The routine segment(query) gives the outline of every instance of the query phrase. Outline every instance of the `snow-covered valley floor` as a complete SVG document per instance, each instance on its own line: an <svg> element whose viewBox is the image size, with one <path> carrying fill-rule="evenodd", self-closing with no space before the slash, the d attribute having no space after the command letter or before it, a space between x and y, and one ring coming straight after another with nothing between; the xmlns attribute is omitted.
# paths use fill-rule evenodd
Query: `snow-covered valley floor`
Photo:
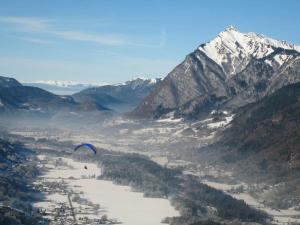
<svg viewBox="0 0 300 225"><path fill-rule="evenodd" d="M34 203L34 206L39 208L44 211L44 215L53 221L52 224L72 224L74 221L70 205L71 203L78 224L108 224L116 224L119 222L125 225L160 225L162 220L166 217L178 216L179 214L171 205L167 199L153 198L145 198L142 193L132 192L130 187L116 185L110 181L100 180L96 178L101 174L101 170L96 164L79 162L73 160L68 158L61 158L50 156L40 155L40 167L46 171L38 179L35 184L41 191L42 189L46 197L42 201ZM68 200L69 195L71 202Z"/></svg>

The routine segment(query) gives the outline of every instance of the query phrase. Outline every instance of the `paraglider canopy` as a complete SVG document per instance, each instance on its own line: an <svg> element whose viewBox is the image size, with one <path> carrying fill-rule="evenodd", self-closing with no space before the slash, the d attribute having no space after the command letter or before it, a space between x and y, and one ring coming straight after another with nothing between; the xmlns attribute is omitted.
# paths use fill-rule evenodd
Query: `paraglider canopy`
<svg viewBox="0 0 300 225"><path fill-rule="evenodd" d="M82 143L84 144L81 144L75 147L74 151L81 150L87 150L93 153L94 154L98 153L97 152L96 148L91 144L87 143Z"/></svg>

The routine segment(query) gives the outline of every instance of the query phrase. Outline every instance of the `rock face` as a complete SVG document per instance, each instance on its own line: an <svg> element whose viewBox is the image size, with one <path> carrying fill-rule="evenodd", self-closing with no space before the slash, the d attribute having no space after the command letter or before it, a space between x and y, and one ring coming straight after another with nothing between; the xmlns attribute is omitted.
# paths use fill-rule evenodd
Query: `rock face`
<svg viewBox="0 0 300 225"><path fill-rule="evenodd" d="M250 33L241 33L232 27L229 27L210 42L201 45L193 52L186 56L185 60L169 73L165 79L146 97L132 113L133 116L154 118L163 116L172 111L178 116L182 116L192 118L196 118L204 114L213 109L220 108L225 108L231 110L257 100L288 84L300 81L300 47L289 44L283 41L278 41L260 34Z"/></svg>
<svg viewBox="0 0 300 225"><path fill-rule="evenodd" d="M73 95L74 99L79 102L83 102L88 101L92 102L99 103L118 112L127 112L133 110L156 86L161 80L160 78L152 79L137 78L133 80L126 82L122 84L112 85L108 85L96 87L89 88L82 91Z"/></svg>

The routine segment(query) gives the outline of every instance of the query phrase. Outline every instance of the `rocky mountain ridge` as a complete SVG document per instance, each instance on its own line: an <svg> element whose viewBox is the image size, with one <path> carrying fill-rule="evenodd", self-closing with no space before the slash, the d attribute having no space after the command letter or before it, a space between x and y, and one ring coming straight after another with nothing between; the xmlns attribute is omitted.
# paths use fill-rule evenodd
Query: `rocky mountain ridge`
<svg viewBox="0 0 300 225"><path fill-rule="evenodd" d="M132 116L141 117L155 118L164 116L170 112L174 112L178 116L196 119L202 115L206 115L210 110L221 108L228 110L232 110L259 99L286 85L300 81L300 47L289 44L283 41L278 41L259 34L251 33L240 33L234 27L229 27L210 42L202 45L193 52L186 56L185 60L171 71L165 78L139 105L133 112Z"/></svg>

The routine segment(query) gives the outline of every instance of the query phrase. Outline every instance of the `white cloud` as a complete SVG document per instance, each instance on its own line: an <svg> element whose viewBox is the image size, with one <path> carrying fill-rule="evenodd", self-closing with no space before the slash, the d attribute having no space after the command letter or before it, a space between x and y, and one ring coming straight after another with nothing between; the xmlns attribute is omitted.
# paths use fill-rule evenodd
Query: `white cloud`
<svg viewBox="0 0 300 225"><path fill-rule="evenodd" d="M80 41L91 42L104 45L119 46L126 46L153 47L163 47L165 44L167 39L167 35L165 31L161 31L159 43L145 43L144 41L140 41L125 35L106 33L94 33L76 30L64 29L60 29L55 27L57 21L47 19L31 17L0 17L0 23L4 24L8 24L15 27L12 28L25 32L46 34L54 37L66 40ZM40 41L37 39L32 37L30 39L26 37L21 39L25 40L30 41L38 43L47 42L46 40Z"/></svg>
<svg viewBox="0 0 300 225"><path fill-rule="evenodd" d="M9 24L14 25L20 29L24 30L25 31L38 32L45 31L48 26L50 21L45 19L29 17L0 17L0 22Z"/></svg>
<svg viewBox="0 0 300 225"><path fill-rule="evenodd" d="M94 34L78 31L52 31L48 33L50 33L64 39L69 40L82 41L93 42L101 44L110 45L127 45L131 43L124 37L108 34Z"/></svg>
<svg viewBox="0 0 300 225"><path fill-rule="evenodd" d="M48 40L40 39L36 38L24 37L20 37L19 39L29 42L39 44L52 44L55 42Z"/></svg>

